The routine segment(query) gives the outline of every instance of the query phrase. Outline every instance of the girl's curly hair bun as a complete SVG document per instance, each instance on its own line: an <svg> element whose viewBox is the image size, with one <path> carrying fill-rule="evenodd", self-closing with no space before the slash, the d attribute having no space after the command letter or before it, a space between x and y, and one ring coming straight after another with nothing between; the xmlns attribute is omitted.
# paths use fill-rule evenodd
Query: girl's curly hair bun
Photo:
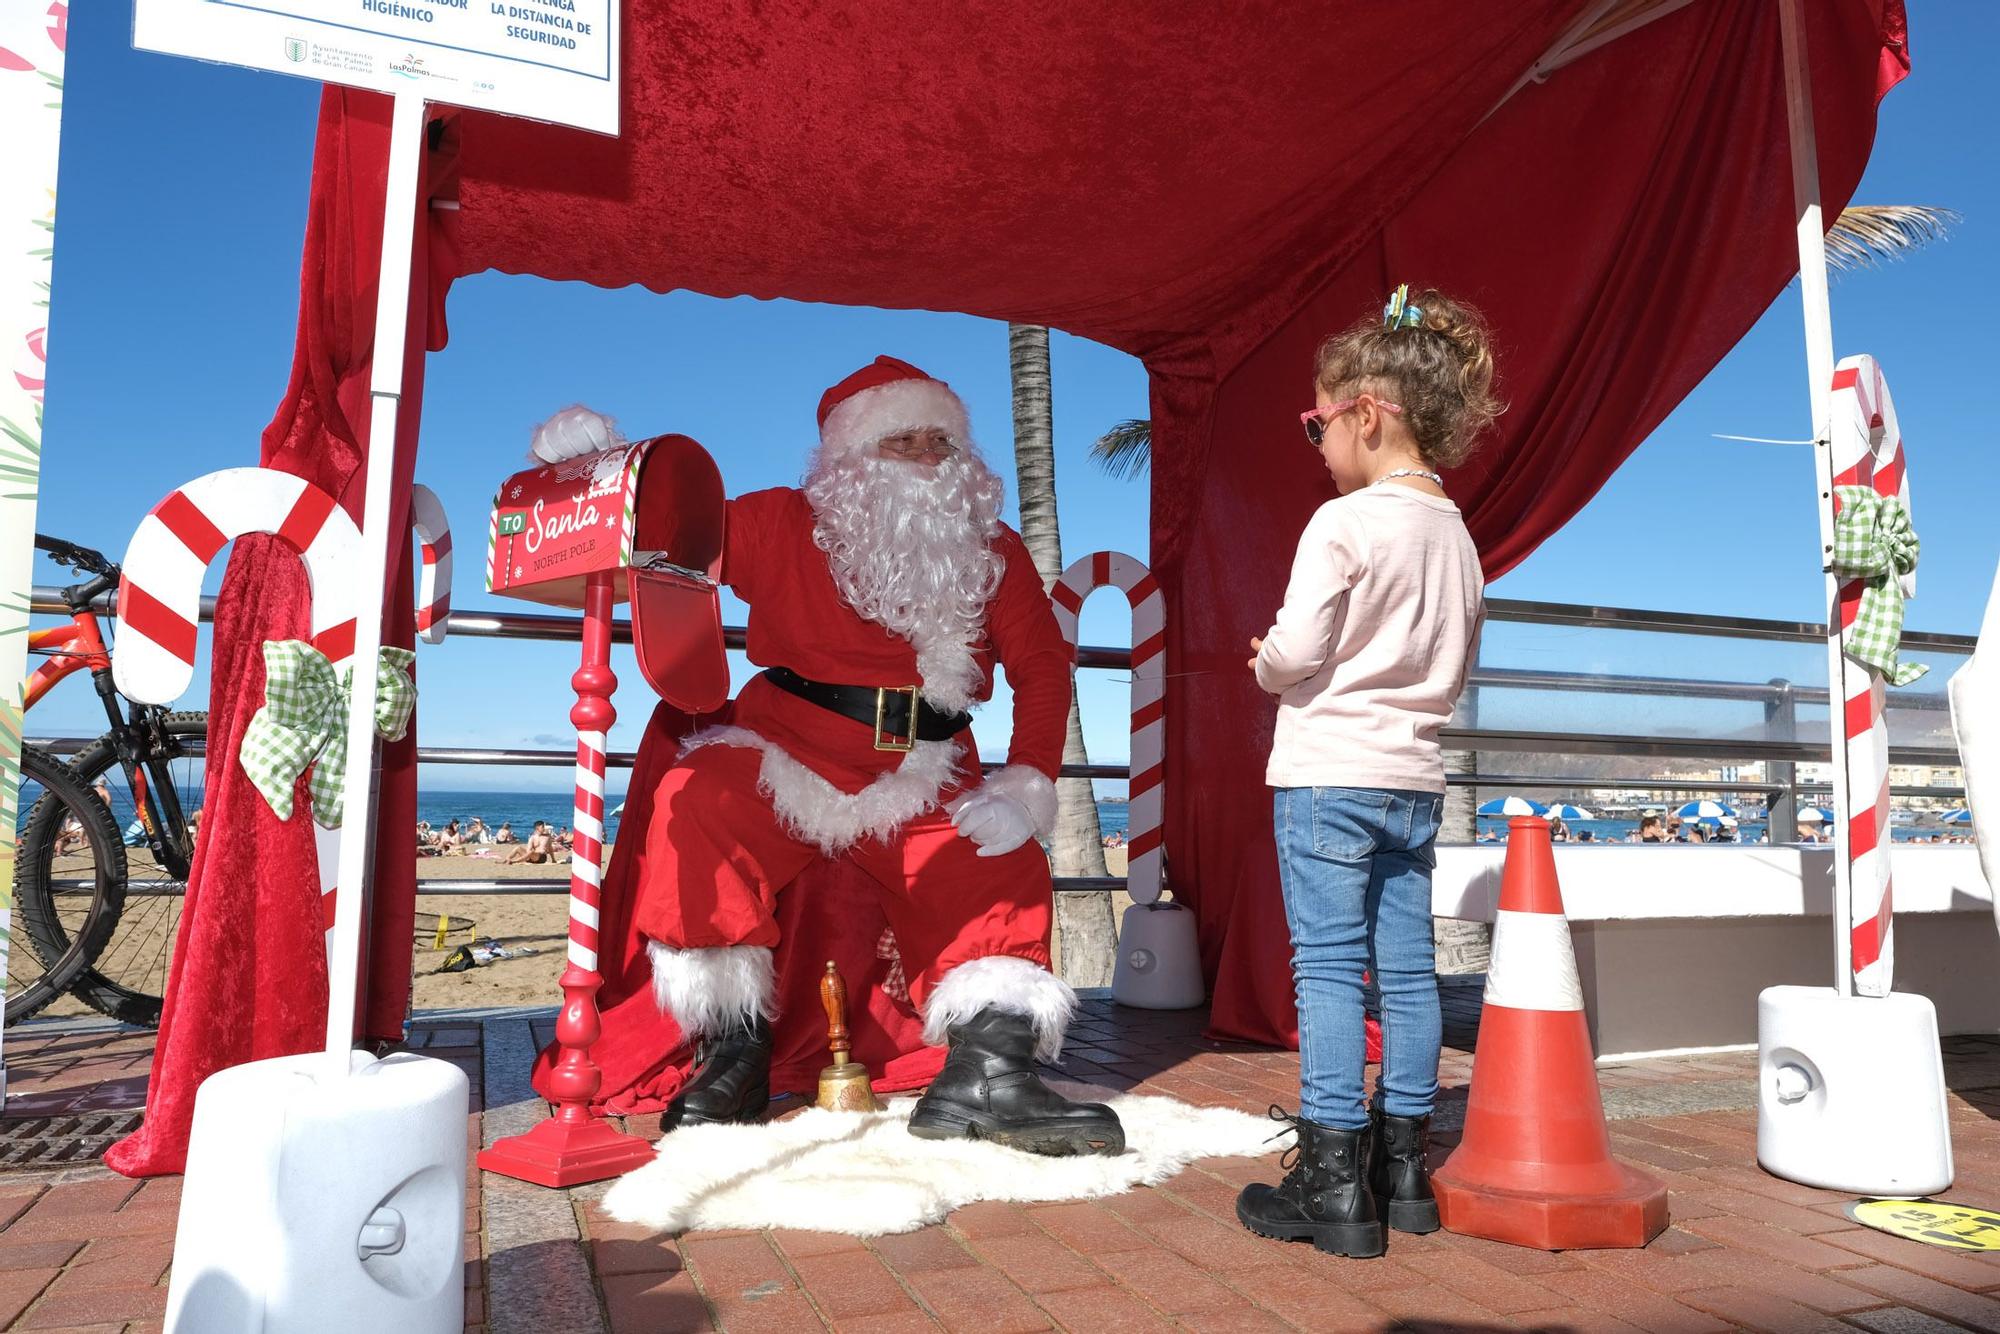
<svg viewBox="0 0 2000 1334"><path fill-rule="evenodd" d="M1422 310L1417 324L1385 328L1380 317L1367 318L1323 343L1316 354L1315 379L1319 389L1336 400L1360 391L1376 392L1398 404L1426 462L1439 469L1460 466L1475 449L1483 433L1506 407L1492 392L1494 368L1489 328L1478 311L1431 288L1411 293L1408 304Z"/></svg>

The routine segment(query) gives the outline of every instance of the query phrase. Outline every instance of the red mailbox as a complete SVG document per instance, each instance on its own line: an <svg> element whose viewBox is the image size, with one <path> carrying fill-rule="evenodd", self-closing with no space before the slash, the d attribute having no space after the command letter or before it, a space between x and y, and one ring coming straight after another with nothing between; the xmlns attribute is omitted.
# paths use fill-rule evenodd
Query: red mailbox
<svg viewBox="0 0 2000 1334"><path fill-rule="evenodd" d="M554 606L586 608L591 575L607 576L613 600L631 603L634 641L642 674L659 695L692 714L715 709L726 699L728 688L717 588L723 537L724 495L721 477L711 456L688 436L670 435L517 473L501 484L489 520L488 590Z"/></svg>

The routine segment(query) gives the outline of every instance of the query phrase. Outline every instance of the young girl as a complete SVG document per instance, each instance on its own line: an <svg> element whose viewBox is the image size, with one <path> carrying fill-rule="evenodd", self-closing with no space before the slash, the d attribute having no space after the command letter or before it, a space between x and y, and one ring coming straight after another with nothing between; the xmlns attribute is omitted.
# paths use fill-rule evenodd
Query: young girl
<svg viewBox="0 0 2000 1334"><path fill-rule="evenodd" d="M1387 1227L1425 1233L1440 1225L1423 1163L1442 1038L1430 912L1432 867L1445 785L1438 735L1465 683L1485 611L1479 556L1438 473L1461 463L1498 412L1488 334L1476 312L1432 290L1410 297L1404 287L1383 313L1322 344L1315 366L1316 407L1301 418L1340 495L1317 510L1300 539L1282 609L1250 663L1262 688L1280 697L1267 781L1275 790L1275 833L1292 946L1301 1053L1301 1103L1296 1154L1281 1185L1249 1185L1238 1198L1238 1218L1253 1232L1359 1258L1383 1253ZM1384 1056L1374 1103L1364 1104L1363 970L1380 986Z"/></svg>

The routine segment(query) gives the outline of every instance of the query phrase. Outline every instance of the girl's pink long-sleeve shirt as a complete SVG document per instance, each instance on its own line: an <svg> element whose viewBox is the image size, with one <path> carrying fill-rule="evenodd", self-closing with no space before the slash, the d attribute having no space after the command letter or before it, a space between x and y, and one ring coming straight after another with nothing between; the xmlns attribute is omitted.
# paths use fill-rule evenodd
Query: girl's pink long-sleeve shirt
<svg viewBox="0 0 2000 1334"><path fill-rule="evenodd" d="M1280 699L1266 782L1273 787L1339 786L1443 792L1446 786L1438 733L1449 721L1474 659L1484 615L1483 577L1477 551L1453 502L1408 487L1384 483L1329 501L1316 512L1301 536L1282 608L1255 661L1257 682Z"/></svg>

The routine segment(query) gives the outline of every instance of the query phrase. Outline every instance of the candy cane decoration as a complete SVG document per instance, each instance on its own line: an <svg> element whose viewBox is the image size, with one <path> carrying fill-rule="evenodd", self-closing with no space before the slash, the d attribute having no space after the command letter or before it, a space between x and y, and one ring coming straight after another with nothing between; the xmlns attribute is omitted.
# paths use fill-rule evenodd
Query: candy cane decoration
<svg viewBox="0 0 2000 1334"><path fill-rule="evenodd" d="M631 448L626 461L623 486L620 540L620 564L627 567L632 564L636 538L637 490L642 464L651 442L644 442Z"/></svg>
<svg viewBox="0 0 2000 1334"><path fill-rule="evenodd" d="M411 488L411 524L421 545L421 569L416 612L416 631L426 643L440 643L447 635L452 575L452 541L448 520L441 502L428 487L418 484Z"/></svg>
<svg viewBox="0 0 2000 1334"><path fill-rule="evenodd" d="M1837 891L1846 893L1851 912L1850 963L1860 995L1887 996L1893 975L1893 890L1889 858L1891 838L1887 729L1883 724L1885 682L1881 673L1843 654L1841 661L1843 711L1835 718L1836 738L1846 754L1846 791L1841 805L1846 835L1847 874ZM1864 355L1841 360L1833 376L1831 452L1835 486L1869 486L1882 496L1897 496L1908 506L1909 492L1902 441L1888 387L1874 358ZM1838 635L1848 630L1858 615L1864 581L1852 579L1838 589ZM1905 596L1915 593L1913 574L1902 579Z"/></svg>
<svg viewBox="0 0 2000 1334"><path fill-rule="evenodd" d="M498 530L500 507L502 498L500 493L496 492L494 502L489 508L489 520L485 570L486 578L485 587L489 593L496 590L495 571L498 546Z"/></svg>
<svg viewBox="0 0 2000 1334"><path fill-rule="evenodd" d="M197 639L201 588L207 568L227 543L253 531L278 535L300 553L310 578L312 642L340 671L352 658L355 632L353 566L361 537L351 518L328 494L293 473L265 468L233 468L198 477L170 493L141 522L125 552L117 605L118 640L113 660L114 681L124 694L143 703L166 704L181 695L191 681ZM336 902L334 871L338 834L315 827L321 876L321 914L330 958Z"/></svg>
<svg viewBox="0 0 2000 1334"><path fill-rule="evenodd" d="M1099 587L1114 586L1124 592L1132 609L1130 777L1127 890L1137 904L1157 902L1163 889L1162 842L1164 783L1164 599L1158 585L1144 564L1120 552L1098 552L1073 562L1050 591L1058 622L1073 652L1078 642L1078 613L1088 595Z"/></svg>
<svg viewBox="0 0 2000 1334"><path fill-rule="evenodd" d="M598 957L608 729L616 717L611 695L617 684L609 666L610 619L614 590L609 574L592 574L586 585L581 665L572 680L579 697L571 712L577 731L572 833L570 914L567 956L571 965L593 975L598 972Z"/></svg>
<svg viewBox="0 0 2000 1334"><path fill-rule="evenodd" d="M180 696L191 682L197 642L201 588L207 567L230 541L249 533L270 533L283 539L301 554L312 586L311 641L339 670L352 657L355 629L352 571L360 536L352 520L328 494L295 474L271 468L224 469L192 480L169 494L142 520L125 553L117 606L118 642L113 661L114 681L121 692L142 703L165 704Z"/></svg>

